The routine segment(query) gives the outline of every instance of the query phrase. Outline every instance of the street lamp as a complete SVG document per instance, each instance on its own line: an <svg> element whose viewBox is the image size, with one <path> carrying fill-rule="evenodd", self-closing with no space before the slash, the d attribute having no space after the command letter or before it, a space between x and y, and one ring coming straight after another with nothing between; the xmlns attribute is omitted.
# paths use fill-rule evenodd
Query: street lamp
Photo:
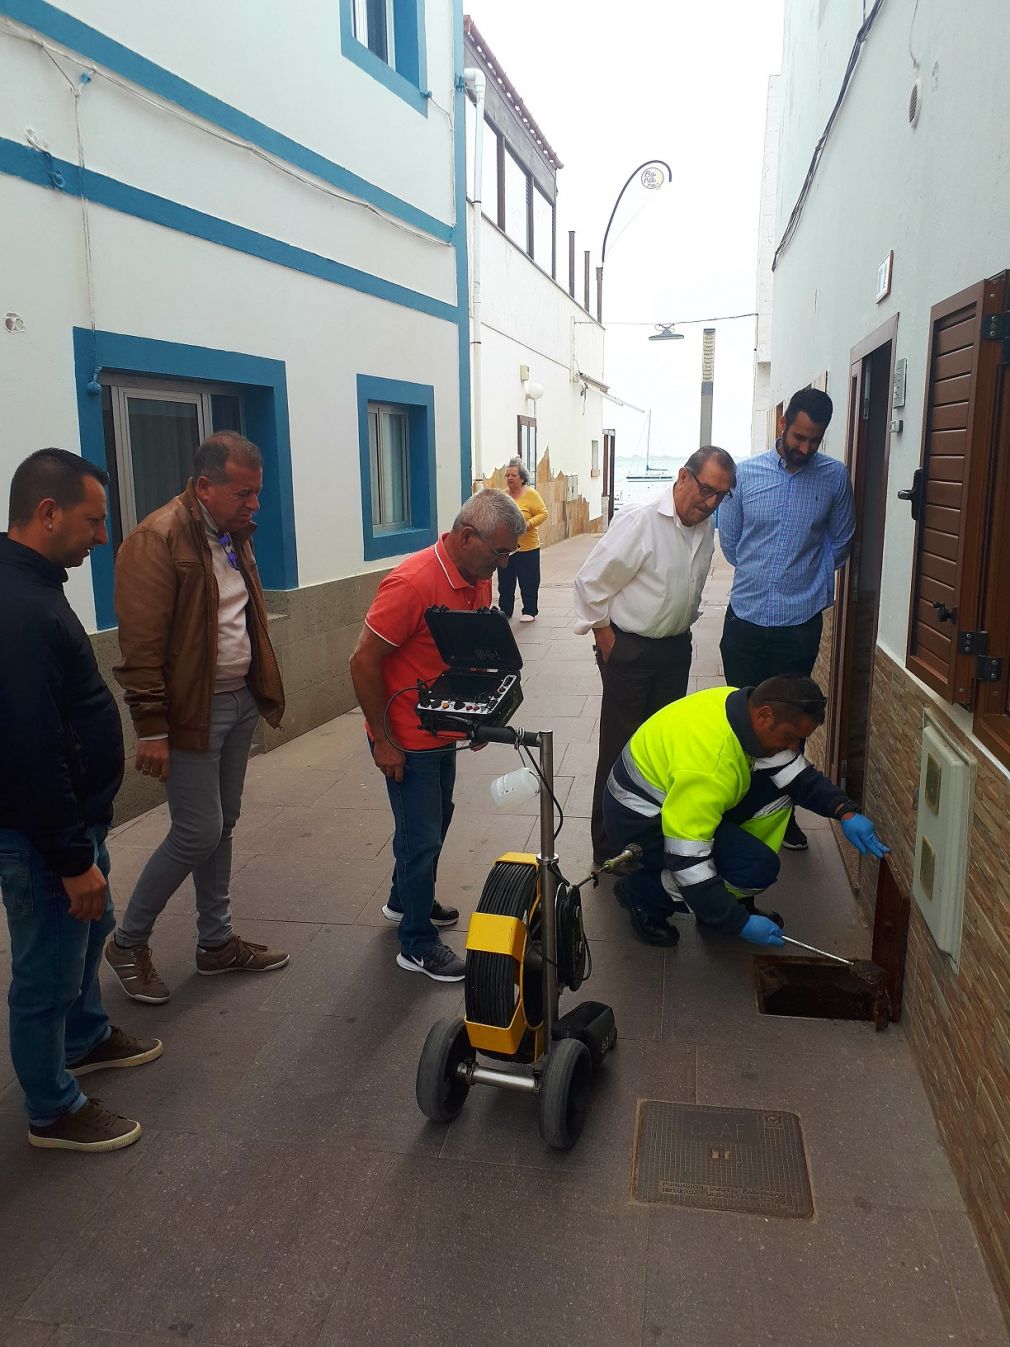
<svg viewBox="0 0 1010 1347"><path fill-rule="evenodd" d="M674 331L674 324L655 324L657 331L653 334L649 336L648 340L656 342L684 339L684 334Z"/></svg>
<svg viewBox="0 0 1010 1347"><path fill-rule="evenodd" d="M647 190L659 190L667 182L672 180L672 170L666 161L659 159L650 159L639 165L628 177L617 196L605 230L601 251L601 263L597 270L597 319L602 322L603 283L603 270L605 265L608 237L619 205L624 193L636 177L640 175L641 185Z"/></svg>

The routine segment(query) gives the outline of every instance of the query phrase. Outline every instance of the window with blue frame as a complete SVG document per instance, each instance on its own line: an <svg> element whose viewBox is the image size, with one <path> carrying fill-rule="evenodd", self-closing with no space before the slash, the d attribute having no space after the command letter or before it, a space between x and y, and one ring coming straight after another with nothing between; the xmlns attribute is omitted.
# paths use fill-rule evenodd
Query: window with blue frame
<svg viewBox="0 0 1010 1347"><path fill-rule="evenodd" d="M212 430L237 429L257 444L263 456L265 488L257 518L256 555L265 589L289 590L298 586L290 438L285 365L281 361L235 352L75 327L73 338L81 453L110 472L111 541L118 541L137 521L180 492L190 474L194 447ZM90 561L98 629L114 628L114 547L96 549Z"/></svg>
<svg viewBox="0 0 1010 1347"><path fill-rule="evenodd" d="M425 116L430 95L427 87L424 0L340 0L341 44L343 55L360 67Z"/></svg>
<svg viewBox="0 0 1010 1347"><path fill-rule="evenodd" d="M241 396L228 387L153 378L103 371L100 378L107 469L110 474L111 544L115 549L136 524L182 491L191 475L195 450L201 441L216 430L244 430Z"/></svg>
<svg viewBox="0 0 1010 1347"><path fill-rule="evenodd" d="M433 386L361 375L357 379L359 447L362 499L363 553L366 560L402 555L433 543L437 535L435 488L434 396Z"/></svg>

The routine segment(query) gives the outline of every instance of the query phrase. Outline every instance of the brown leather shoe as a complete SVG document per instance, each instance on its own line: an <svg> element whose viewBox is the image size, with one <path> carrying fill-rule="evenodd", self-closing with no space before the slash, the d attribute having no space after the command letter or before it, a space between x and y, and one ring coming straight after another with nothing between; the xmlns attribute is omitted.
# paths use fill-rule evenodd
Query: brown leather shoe
<svg viewBox="0 0 1010 1347"><path fill-rule="evenodd" d="M267 946L246 941L234 934L231 939L220 947L206 948L198 945L196 957L197 972L204 976L236 971L268 971L285 966L289 961L289 955L284 952L269 949Z"/></svg>
<svg viewBox="0 0 1010 1347"><path fill-rule="evenodd" d="M101 1069L137 1066L154 1060L162 1055L163 1043L155 1038L139 1038L131 1035L116 1026L111 1026L109 1037L99 1044L84 1058L73 1064L68 1064L67 1069L71 1075L78 1077Z"/></svg>
<svg viewBox="0 0 1010 1347"><path fill-rule="evenodd" d="M46 1128L30 1124L28 1138L33 1147L98 1152L114 1151L130 1145L140 1138L142 1131L139 1122L112 1113L95 1098L89 1098L77 1112L63 1114Z"/></svg>

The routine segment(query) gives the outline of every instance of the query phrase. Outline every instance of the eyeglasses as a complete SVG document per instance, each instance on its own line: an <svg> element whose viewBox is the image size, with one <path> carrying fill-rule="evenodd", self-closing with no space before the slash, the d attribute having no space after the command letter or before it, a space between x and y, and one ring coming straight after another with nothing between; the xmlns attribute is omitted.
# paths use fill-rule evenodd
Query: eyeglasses
<svg viewBox="0 0 1010 1347"><path fill-rule="evenodd" d="M485 544L498 560L503 561L507 561L510 557L518 552L518 547L514 547L509 549L495 548L489 539L474 527L473 531Z"/></svg>
<svg viewBox="0 0 1010 1347"><path fill-rule="evenodd" d="M715 500L718 504L724 500L731 499L733 495L733 490L731 489L720 491L702 482L692 470L687 469L690 475L695 481L698 487L699 493L704 501Z"/></svg>
<svg viewBox="0 0 1010 1347"><path fill-rule="evenodd" d="M225 552L229 565L237 572L240 568L238 556L234 548L230 534L223 530L218 536L218 540Z"/></svg>

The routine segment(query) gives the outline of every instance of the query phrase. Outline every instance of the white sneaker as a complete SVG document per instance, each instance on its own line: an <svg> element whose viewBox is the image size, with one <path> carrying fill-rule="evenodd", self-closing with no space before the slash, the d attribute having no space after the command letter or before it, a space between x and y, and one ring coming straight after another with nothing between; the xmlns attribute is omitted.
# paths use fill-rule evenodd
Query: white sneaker
<svg viewBox="0 0 1010 1347"><path fill-rule="evenodd" d="M525 613L521 615L520 620L521 623L530 623L536 620L534 615L526 614Z"/></svg>

